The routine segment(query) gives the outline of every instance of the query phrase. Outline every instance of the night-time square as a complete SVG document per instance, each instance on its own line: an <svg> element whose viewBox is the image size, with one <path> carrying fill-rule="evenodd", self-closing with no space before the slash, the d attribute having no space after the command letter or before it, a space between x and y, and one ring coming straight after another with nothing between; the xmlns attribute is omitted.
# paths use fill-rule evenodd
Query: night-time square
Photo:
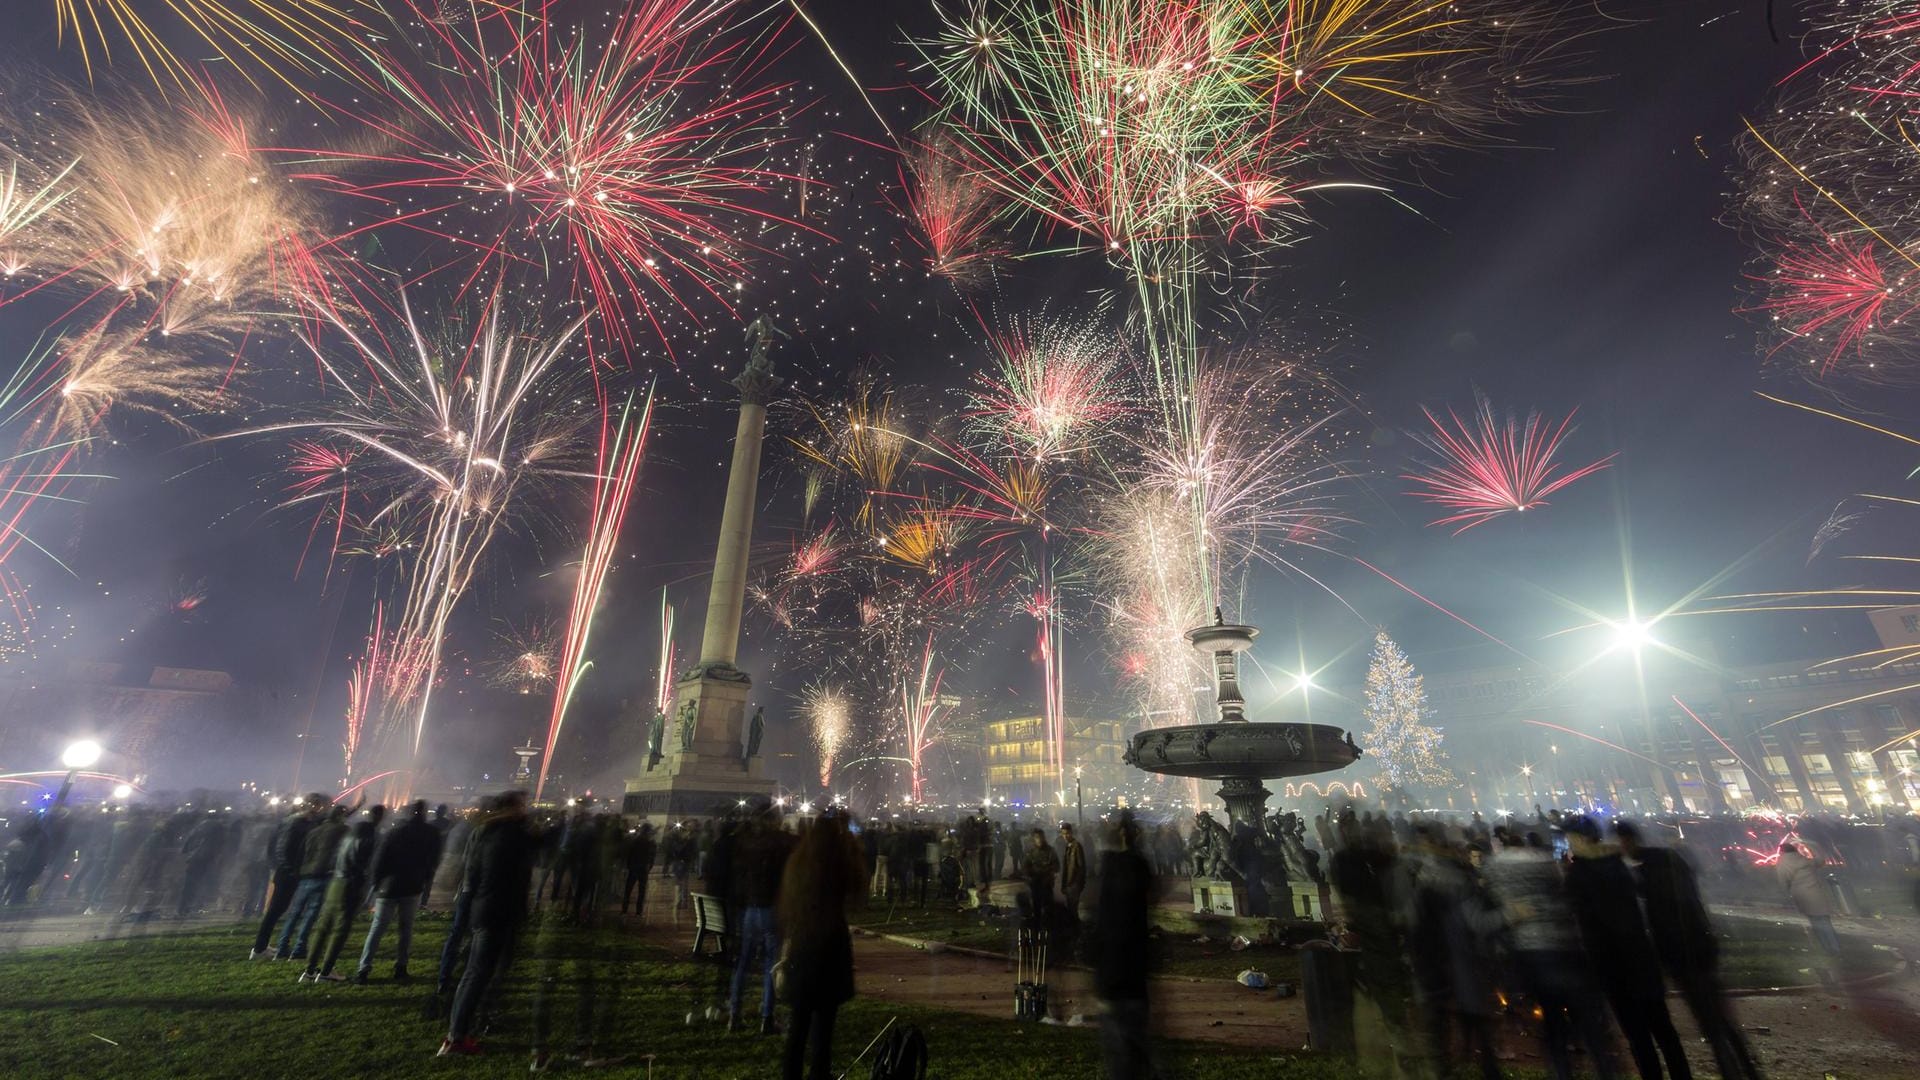
<svg viewBox="0 0 1920 1080"><path fill-rule="evenodd" d="M1920 170L1920 2L1866 0L14 0L0 70L0 1068L15 1078L497 1077L550 1071L641 1078L1191 1080L1899 1080L1920 1047Z"/></svg>

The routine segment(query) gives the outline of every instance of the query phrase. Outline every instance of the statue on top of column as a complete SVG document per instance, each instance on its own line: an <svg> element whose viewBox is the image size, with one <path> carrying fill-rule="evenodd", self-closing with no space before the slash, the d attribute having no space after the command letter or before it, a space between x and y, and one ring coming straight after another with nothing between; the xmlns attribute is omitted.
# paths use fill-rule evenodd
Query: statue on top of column
<svg viewBox="0 0 1920 1080"><path fill-rule="evenodd" d="M774 373L773 365L767 354L776 336L790 340L792 336L777 326L765 313L761 313L748 323L744 330L744 337L750 351L746 367L732 382L740 390L744 403L765 405L784 380Z"/></svg>

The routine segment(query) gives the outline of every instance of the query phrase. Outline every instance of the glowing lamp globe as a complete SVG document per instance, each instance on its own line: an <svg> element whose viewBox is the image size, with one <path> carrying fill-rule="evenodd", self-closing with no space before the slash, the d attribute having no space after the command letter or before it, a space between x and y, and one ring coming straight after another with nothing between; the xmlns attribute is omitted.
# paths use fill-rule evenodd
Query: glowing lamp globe
<svg viewBox="0 0 1920 1080"><path fill-rule="evenodd" d="M93 740L79 740L67 746L63 752L61 760L63 765L70 770L77 770L89 768L99 760L103 753L103 749L99 743Z"/></svg>
<svg viewBox="0 0 1920 1080"><path fill-rule="evenodd" d="M132 793L132 789L130 785L124 783L115 786L112 792L112 796L117 800L123 800L128 798Z"/></svg>

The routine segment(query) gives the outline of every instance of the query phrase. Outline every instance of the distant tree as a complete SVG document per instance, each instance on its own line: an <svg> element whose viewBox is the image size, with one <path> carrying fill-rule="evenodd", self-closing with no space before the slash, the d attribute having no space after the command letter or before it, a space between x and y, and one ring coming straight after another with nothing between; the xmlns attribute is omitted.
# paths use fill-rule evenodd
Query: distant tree
<svg viewBox="0 0 1920 1080"><path fill-rule="evenodd" d="M1377 633L1367 676L1364 715L1371 725L1360 741L1364 751L1378 765L1384 786L1399 789L1416 786L1438 787L1453 783L1454 777L1446 764L1442 731L1425 723L1427 704L1422 680L1398 645L1383 631Z"/></svg>

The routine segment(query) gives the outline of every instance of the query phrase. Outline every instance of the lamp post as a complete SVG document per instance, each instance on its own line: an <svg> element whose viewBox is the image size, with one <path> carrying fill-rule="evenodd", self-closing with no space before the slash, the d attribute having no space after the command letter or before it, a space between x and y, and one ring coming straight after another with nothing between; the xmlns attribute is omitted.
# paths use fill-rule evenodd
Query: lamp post
<svg viewBox="0 0 1920 1080"><path fill-rule="evenodd" d="M103 749L98 742L90 739L82 739L69 744L62 753L61 762L68 770L54 802L55 807L66 803L77 774L95 764L103 754Z"/></svg>
<svg viewBox="0 0 1920 1080"><path fill-rule="evenodd" d="M1083 766L1075 766L1074 770L1076 785L1076 832L1084 833L1084 810L1082 776Z"/></svg>

